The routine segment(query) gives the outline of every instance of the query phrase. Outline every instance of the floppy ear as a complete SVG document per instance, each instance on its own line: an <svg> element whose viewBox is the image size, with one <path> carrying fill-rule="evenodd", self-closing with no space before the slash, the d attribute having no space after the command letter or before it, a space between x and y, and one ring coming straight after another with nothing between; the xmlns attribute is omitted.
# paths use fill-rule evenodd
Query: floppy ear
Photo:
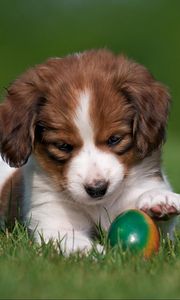
<svg viewBox="0 0 180 300"><path fill-rule="evenodd" d="M31 152L33 146L36 115L38 114L39 108L42 103L43 96L39 88L40 81L36 73L35 69L31 69L21 77L14 82L8 90L8 93L4 103L0 107L0 152L3 159L11 166L15 167L19 167L26 163Z"/></svg>
<svg viewBox="0 0 180 300"><path fill-rule="evenodd" d="M121 62L120 67L118 73L120 88L121 93L125 96L135 113L134 117L133 126L133 135L135 146L139 156L142 158L152 153L152 151L156 149L161 146L165 139L165 132L166 126L169 110L170 101L170 97L166 88L161 84L155 80L145 67L134 62L130 61L123 57L120 57L119 60Z"/></svg>

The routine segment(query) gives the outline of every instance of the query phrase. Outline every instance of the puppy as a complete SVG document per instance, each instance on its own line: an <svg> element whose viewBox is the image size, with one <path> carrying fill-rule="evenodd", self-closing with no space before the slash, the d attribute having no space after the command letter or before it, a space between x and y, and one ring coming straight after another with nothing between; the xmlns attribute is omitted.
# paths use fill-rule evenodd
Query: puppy
<svg viewBox="0 0 180 300"><path fill-rule="evenodd" d="M96 229L99 224L107 231L112 220L125 210L132 208L142 209L156 219L164 234L172 235L174 226L175 217L180 211L180 196L172 192L171 188L161 169L161 147L165 138L165 129L167 121L170 102L170 97L165 87L154 79L146 68L123 56L116 56L108 50L93 50L77 54L71 55L64 58L53 58L29 70L14 82L9 88L5 101L0 107L0 150L3 160L9 164L13 169L8 168L5 163L1 161L1 218L2 222L18 216L28 227L38 241L51 239L60 241L62 250L68 254L76 250L88 252L92 247L92 240L97 234Z"/></svg>

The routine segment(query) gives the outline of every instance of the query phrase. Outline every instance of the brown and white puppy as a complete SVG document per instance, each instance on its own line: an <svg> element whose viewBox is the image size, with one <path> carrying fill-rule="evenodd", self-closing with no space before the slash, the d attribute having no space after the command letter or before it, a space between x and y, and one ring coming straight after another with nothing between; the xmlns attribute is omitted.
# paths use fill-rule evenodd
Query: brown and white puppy
<svg viewBox="0 0 180 300"><path fill-rule="evenodd" d="M108 230L111 221L123 211L130 208L136 208L144 210L159 221L165 233L172 233L174 221L174 216L180 212L180 197L172 191L161 170L161 146L165 137L165 129L168 115L170 98L166 88L152 77L146 68L122 56L116 56L107 50L90 51L61 58L53 58L44 63L29 70L14 82L9 89L5 102L0 107L0 150L2 158L12 167L19 168L16 172L1 161L1 211L2 221L9 214L14 217L18 209L17 201L21 202L21 217L39 241L42 234L46 242L50 239L60 239L63 251L67 253L78 250L88 251L92 246L92 237L99 222L104 230ZM13 209L9 212L9 198ZM163 222L164 217L169 217L169 221Z"/></svg>

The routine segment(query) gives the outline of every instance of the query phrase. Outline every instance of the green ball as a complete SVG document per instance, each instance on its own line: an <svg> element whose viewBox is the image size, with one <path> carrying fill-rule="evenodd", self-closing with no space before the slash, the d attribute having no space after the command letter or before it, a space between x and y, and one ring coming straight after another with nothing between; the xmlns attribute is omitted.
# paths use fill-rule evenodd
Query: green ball
<svg viewBox="0 0 180 300"><path fill-rule="evenodd" d="M108 237L109 244L113 247L118 245L124 250L129 250L134 253L144 252L144 256L149 257L153 252L157 252L159 248L159 232L154 222L148 215L143 212L139 210L132 209L127 211L126 211L117 217L111 225L109 230Z"/></svg>

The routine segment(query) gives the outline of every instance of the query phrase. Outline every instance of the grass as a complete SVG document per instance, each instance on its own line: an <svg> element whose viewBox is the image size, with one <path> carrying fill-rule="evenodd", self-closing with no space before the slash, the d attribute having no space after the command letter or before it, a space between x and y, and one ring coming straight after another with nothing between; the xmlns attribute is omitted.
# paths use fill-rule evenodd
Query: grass
<svg viewBox="0 0 180 300"><path fill-rule="evenodd" d="M31 241L28 236L27 231L19 225L17 223L12 233L7 232L1 233L0 246L0 295L1 299L13 298L20 299L81 299L114 299L135 298L140 299L151 298L155 299L160 298L179 298L180 294L179 276L180 262L180 237L176 235L175 247L168 243L162 242L159 253L148 260L144 260L141 256L132 256L119 250L110 250L105 254L99 254L94 251L87 257L79 254L75 254L68 258L58 254L51 243L40 246Z"/></svg>
<svg viewBox="0 0 180 300"><path fill-rule="evenodd" d="M180 193L180 157L179 152L180 154L180 140L178 134L177 136L169 132L165 146L163 148L163 165L165 172L168 176L169 180L172 185L173 188L176 193Z"/></svg>

